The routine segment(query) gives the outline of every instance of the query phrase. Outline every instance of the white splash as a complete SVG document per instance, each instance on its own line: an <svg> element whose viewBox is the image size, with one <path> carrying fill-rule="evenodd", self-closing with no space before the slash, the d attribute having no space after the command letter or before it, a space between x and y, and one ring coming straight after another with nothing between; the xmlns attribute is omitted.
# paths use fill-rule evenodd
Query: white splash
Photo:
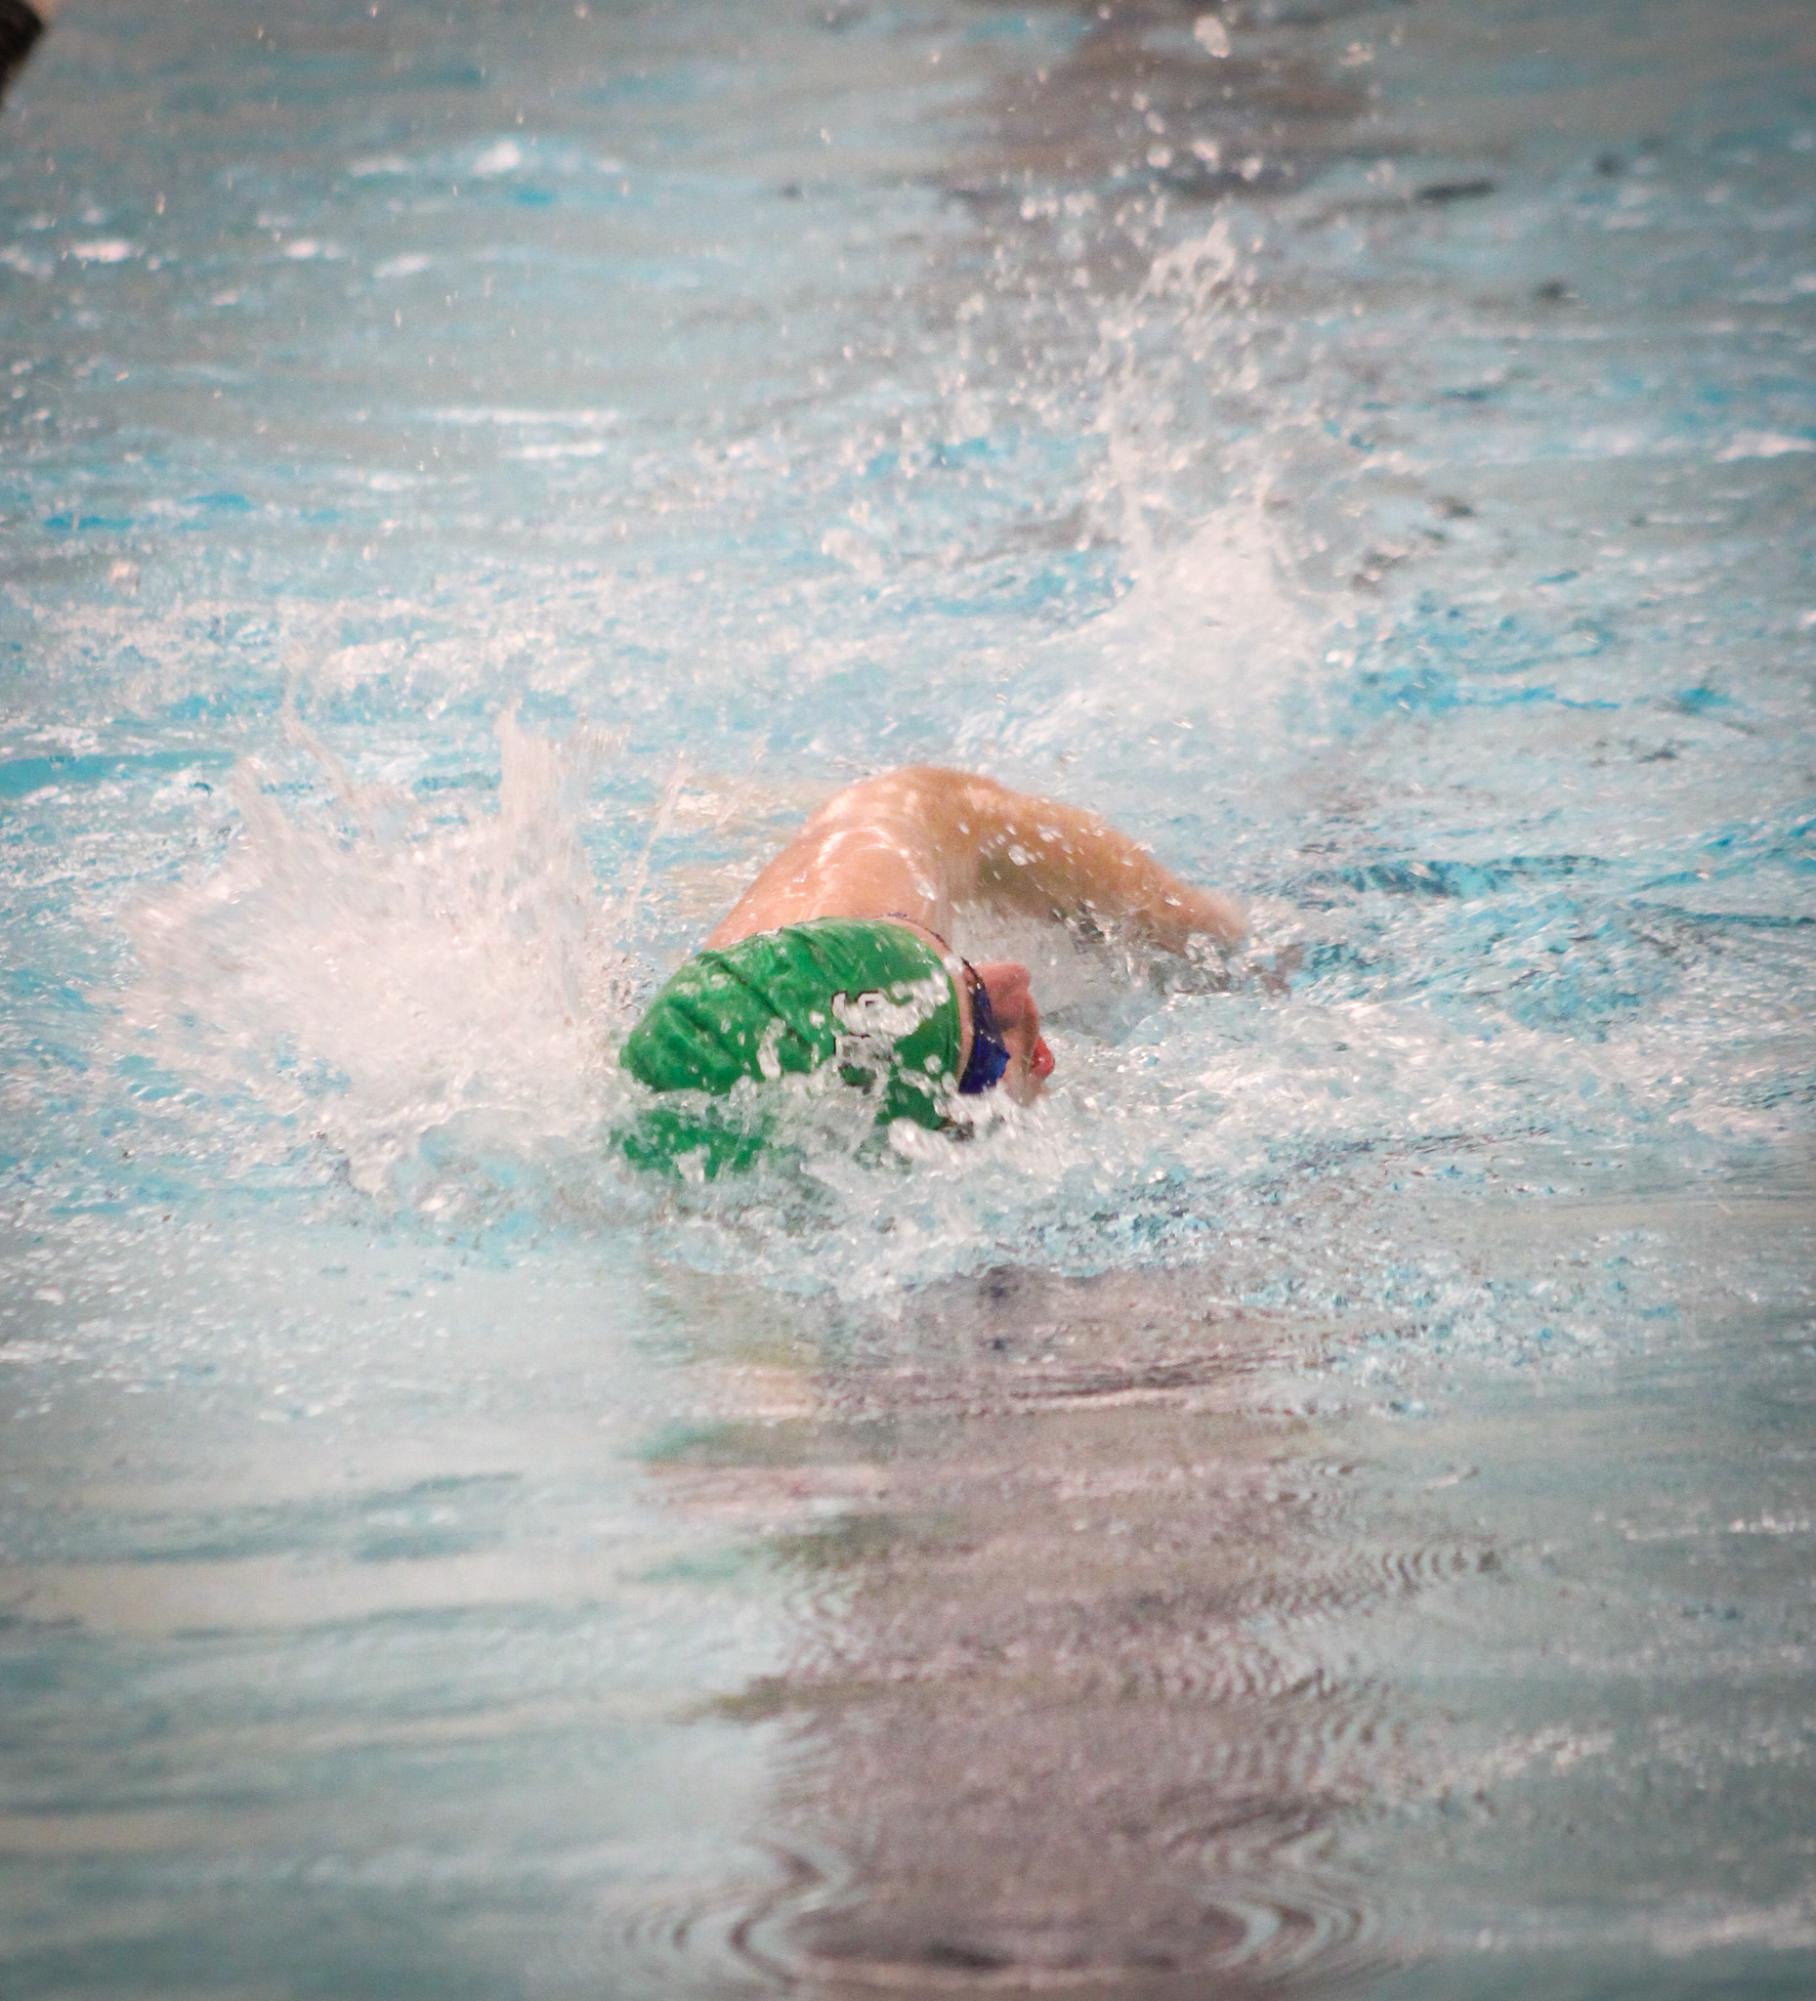
<svg viewBox="0 0 1816 2001"><path fill-rule="evenodd" d="M595 733L558 744L531 736L507 715L497 727L502 769L496 810L443 824L403 789L357 782L293 719L289 735L327 780L328 797L293 803L274 790L270 771L248 759L232 781L241 826L221 867L143 899L128 917L139 973L124 1001L116 1054L144 1057L216 1094L253 1097L264 1110L319 1135L342 1159L353 1186L379 1194L428 1133L458 1119L465 1136L515 1154L583 1133L594 1122L609 1014L602 1003L604 945L591 873L578 835L586 785L603 743Z"/></svg>
<svg viewBox="0 0 1816 2001"><path fill-rule="evenodd" d="M1090 506L1119 543L1129 589L1084 635L1062 635L1053 650L1075 661L1071 688L1015 732L1016 749L1032 753L1064 748L1111 724L1123 733L1179 728L1211 731L1236 749L1270 711L1287 680L1321 656L1322 624L1295 591L1274 489L1281 438L1274 423L1264 437L1236 446L1199 435L1226 401L1251 397L1258 378L1246 348L1253 282L1227 220L1155 257L1135 294L1105 317L1094 371L1099 385L1096 425L1106 448ZM1202 499L1208 473L1225 497L1207 511Z"/></svg>

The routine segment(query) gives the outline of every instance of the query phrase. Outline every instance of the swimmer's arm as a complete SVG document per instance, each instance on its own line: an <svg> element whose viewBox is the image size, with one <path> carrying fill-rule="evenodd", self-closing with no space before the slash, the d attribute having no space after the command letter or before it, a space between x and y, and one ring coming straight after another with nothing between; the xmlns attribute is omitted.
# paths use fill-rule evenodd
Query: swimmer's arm
<svg viewBox="0 0 1816 2001"><path fill-rule="evenodd" d="M929 814L957 901L971 895L1045 916L1131 922L1156 944L1178 952L1199 936L1226 948L1239 944L1248 931L1243 910L1232 898L1187 883L1160 864L1145 848L1089 811L1015 791L987 778L928 768L920 772Z"/></svg>
<svg viewBox="0 0 1816 2001"><path fill-rule="evenodd" d="M950 936L955 904L981 899L1060 919L1085 916L1130 922L1165 949L1182 950L1198 936L1232 947L1247 934L1243 912L1232 899L1189 885L1093 813L1006 788L992 779L938 767L913 766L887 772L844 788L823 806L759 875L706 942L716 948L757 932L822 916L905 919L941 936Z"/></svg>

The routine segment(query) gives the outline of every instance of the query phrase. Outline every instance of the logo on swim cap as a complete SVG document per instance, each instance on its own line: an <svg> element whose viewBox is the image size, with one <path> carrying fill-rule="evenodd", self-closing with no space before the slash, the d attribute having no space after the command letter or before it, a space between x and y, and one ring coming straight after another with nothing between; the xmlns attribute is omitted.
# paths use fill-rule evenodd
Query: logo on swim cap
<svg viewBox="0 0 1816 2001"><path fill-rule="evenodd" d="M831 1010L836 1026L833 1060L843 1072L877 1073L886 1071L895 1060L897 1044L929 1020L944 998L943 981L930 980L896 988L897 999L881 989L837 993L831 997Z"/></svg>

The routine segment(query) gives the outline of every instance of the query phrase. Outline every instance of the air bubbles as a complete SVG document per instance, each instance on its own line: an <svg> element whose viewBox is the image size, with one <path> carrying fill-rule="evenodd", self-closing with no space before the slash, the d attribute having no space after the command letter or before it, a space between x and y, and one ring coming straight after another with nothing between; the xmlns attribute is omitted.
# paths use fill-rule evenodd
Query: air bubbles
<svg viewBox="0 0 1816 2001"><path fill-rule="evenodd" d="M472 160L470 171L477 179L494 179L515 173L524 163L525 157L522 145L514 139L504 138L481 148Z"/></svg>
<svg viewBox="0 0 1816 2001"><path fill-rule="evenodd" d="M140 246L129 239L120 237L78 240L70 245L66 254L80 264L105 266L122 264L140 255Z"/></svg>

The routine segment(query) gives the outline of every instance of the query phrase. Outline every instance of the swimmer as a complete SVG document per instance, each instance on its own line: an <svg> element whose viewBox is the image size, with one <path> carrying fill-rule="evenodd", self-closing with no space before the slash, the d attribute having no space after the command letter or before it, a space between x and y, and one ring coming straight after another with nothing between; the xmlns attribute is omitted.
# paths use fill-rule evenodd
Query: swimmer
<svg viewBox="0 0 1816 2001"><path fill-rule="evenodd" d="M685 1173L692 1158L706 1178L753 1161L764 1145L762 1116L747 1115L764 1082L827 1069L875 1097L879 1123L905 1118L936 1131L964 1123L965 1102L995 1091L1023 1105L1036 1099L1055 1069L1025 965L1008 960L971 965L950 948L955 908L973 901L1049 919L1123 923L1152 945L1180 953L1200 939L1227 950L1246 935L1243 911L1228 897L1187 884L1094 814L959 771L915 765L847 786L808 820L659 994L620 1050L621 1065L658 1097L619 1141L637 1163ZM722 1118L710 1100L741 1099L740 1115Z"/></svg>

